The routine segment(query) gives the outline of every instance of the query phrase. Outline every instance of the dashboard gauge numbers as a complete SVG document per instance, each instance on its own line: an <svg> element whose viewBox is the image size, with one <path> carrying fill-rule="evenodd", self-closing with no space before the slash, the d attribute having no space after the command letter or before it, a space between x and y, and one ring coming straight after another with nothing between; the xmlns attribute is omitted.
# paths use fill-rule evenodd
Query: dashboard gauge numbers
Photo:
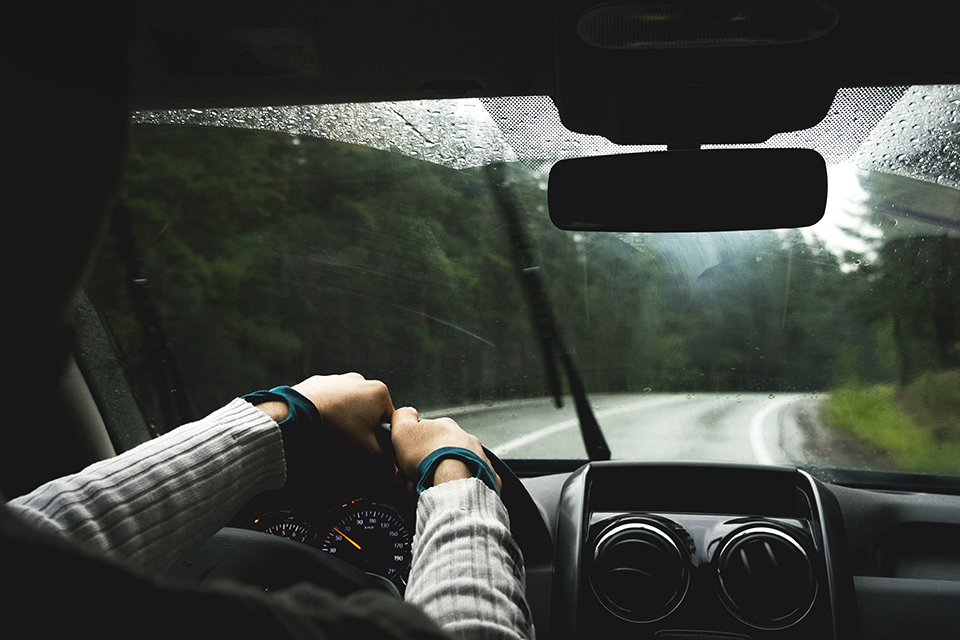
<svg viewBox="0 0 960 640"><path fill-rule="evenodd" d="M260 531L299 542L306 543L314 537L312 527L289 512L277 512L263 515L254 521L254 528Z"/></svg>
<svg viewBox="0 0 960 640"><path fill-rule="evenodd" d="M392 507L379 503L359 500L345 505L331 516L322 538L317 537L318 548L368 572L391 578L395 577L408 566L411 554L411 535L404 520Z"/></svg>

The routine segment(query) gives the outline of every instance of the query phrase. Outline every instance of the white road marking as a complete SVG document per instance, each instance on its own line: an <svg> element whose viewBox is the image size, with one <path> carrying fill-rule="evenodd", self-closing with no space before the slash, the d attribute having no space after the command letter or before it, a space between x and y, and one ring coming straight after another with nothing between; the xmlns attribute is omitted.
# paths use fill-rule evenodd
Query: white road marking
<svg viewBox="0 0 960 640"><path fill-rule="evenodd" d="M502 456L538 440L555 434L567 429L578 426L579 422L577 417L559 422L523 435L493 448L494 453L498 456ZM686 401L684 395L671 395L663 397L646 399L626 405L619 406L595 412L597 420L621 413L653 408Z"/></svg>
<svg viewBox="0 0 960 640"><path fill-rule="evenodd" d="M773 465L777 464L774 458L767 449L764 441L763 424L769 415L796 401L796 397L786 396L772 402L753 415L749 429L749 439L752 450L758 464L765 465Z"/></svg>
<svg viewBox="0 0 960 640"><path fill-rule="evenodd" d="M420 413L421 418L434 419L444 417L454 417L459 415L487 411L494 409L498 410L502 409L515 408L540 405L549 406L553 406L553 402L552 398L531 398L529 399L502 400L494 402L470 405L465 405L434 409L425 410Z"/></svg>

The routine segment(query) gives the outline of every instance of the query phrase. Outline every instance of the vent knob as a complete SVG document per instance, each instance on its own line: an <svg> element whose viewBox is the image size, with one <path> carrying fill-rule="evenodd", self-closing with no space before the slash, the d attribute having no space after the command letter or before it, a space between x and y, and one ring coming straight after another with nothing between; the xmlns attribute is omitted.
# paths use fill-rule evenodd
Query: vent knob
<svg viewBox="0 0 960 640"><path fill-rule="evenodd" d="M614 524L600 536L595 549L592 579L595 593L606 608L619 617L636 622L648 622L661 619L676 609L683 597L689 581L686 557L675 539L661 523L651 520L632 519Z"/></svg>
<svg viewBox="0 0 960 640"><path fill-rule="evenodd" d="M742 621L759 628L776 629L791 626L805 616L812 606L817 590L812 564L804 547L794 536L773 527L755 526L737 532L722 545L718 558L718 591L727 608Z"/></svg>

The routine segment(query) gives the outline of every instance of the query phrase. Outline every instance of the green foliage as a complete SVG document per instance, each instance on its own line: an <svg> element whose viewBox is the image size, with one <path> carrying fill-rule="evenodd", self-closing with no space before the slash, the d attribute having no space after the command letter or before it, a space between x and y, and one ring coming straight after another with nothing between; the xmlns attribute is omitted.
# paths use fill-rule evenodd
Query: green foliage
<svg viewBox="0 0 960 640"><path fill-rule="evenodd" d="M899 465L905 469L929 472L960 473L960 435L956 422L960 401L960 372L953 371L940 374L928 374L905 389L899 390L893 385L847 386L834 390L826 402L828 416L833 426L846 430L884 450Z"/></svg>
<svg viewBox="0 0 960 640"><path fill-rule="evenodd" d="M949 231L951 212L958 214L956 192L946 187L892 175L865 172L861 177L861 186L868 195L864 205L874 226L882 234L869 238L861 237L868 245L868 252L848 255L848 263L852 266L847 297L861 322L872 328L879 341L874 353L875 363L887 370L893 369L893 377L903 387L926 372L960 367L960 238Z"/></svg>
<svg viewBox="0 0 960 640"><path fill-rule="evenodd" d="M900 392L901 403L918 422L930 426L938 442L960 444L960 373L960 369L935 372L926 372L913 383Z"/></svg>
<svg viewBox="0 0 960 640"><path fill-rule="evenodd" d="M483 169L456 171L395 154L323 140L258 131L205 128L137 126L126 188L136 241L159 314L199 414L245 391L296 381L309 374L355 371L387 381L396 402L431 406L545 394L543 367L504 224ZM669 390L745 391L822 390L836 383L889 381L908 345L931 345L955 335L924 320L931 291L911 280L897 280L894 259L885 257L869 268L851 269L821 244L794 232L669 235L570 234L556 230L547 218L543 176L516 168L513 187L525 210L524 225L565 340L590 391ZM143 329L123 291L124 266L111 239L90 290L135 370L142 370ZM150 380L135 373L137 387L149 394ZM904 292L891 301L885 291Z"/></svg>

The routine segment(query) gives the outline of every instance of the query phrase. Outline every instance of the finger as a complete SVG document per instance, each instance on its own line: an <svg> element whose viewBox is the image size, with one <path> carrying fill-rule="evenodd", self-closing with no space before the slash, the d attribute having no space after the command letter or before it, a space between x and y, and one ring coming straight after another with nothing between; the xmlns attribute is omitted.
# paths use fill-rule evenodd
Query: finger
<svg viewBox="0 0 960 640"><path fill-rule="evenodd" d="M391 420L395 409L388 387L383 382L377 381L373 381L370 383L378 385L376 392L381 408L381 412L380 421L387 421Z"/></svg>
<svg viewBox="0 0 960 640"><path fill-rule="evenodd" d="M392 413L391 420L392 429L406 429L419 423L419 413L414 407L405 407L397 409Z"/></svg>
<svg viewBox="0 0 960 640"><path fill-rule="evenodd" d="M404 407L395 411L391 418L391 439L395 449L398 463L402 472L411 479L415 476L416 466L424 454L430 451L420 453L418 443L422 435L418 430L419 426L419 412L413 407Z"/></svg>

